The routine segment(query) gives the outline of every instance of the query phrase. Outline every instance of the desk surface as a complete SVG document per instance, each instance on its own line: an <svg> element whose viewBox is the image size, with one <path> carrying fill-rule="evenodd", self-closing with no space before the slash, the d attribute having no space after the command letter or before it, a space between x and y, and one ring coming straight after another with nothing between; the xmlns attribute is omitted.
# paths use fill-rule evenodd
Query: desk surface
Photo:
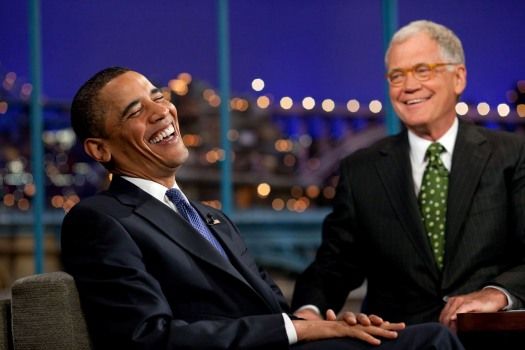
<svg viewBox="0 0 525 350"><path fill-rule="evenodd" d="M518 311L501 312L481 313L466 313L458 314L457 327L458 333L467 332L492 331L498 332L501 331L525 331L525 310L520 310Z"/></svg>

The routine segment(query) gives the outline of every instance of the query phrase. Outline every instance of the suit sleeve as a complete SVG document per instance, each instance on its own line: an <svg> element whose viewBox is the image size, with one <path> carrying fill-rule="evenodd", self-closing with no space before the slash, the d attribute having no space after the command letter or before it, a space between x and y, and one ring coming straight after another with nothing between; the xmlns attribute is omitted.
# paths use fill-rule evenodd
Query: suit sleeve
<svg viewBox="0 0 525 350"><path fill-rule="evenodd" d="M358 248L359 240L359 227L356 217L352 195L350 167L348 158L341 164L340 176L332 211L324 220L322 228L322 243L318 250L314 261L298 278L296 284L292 301L292 311L304 305L312 304L318 307L323 315L328 307L339 311L344 304L350 291L360 286L364 281L364 274L360 249Z"/></svg>
<svg viewBox="0 0 525 350"><path fill-rule="evenodd" d="M507 258L511 260L508 263L509 268L506 269L493 280L486 283L488 285L494 284L504 288L515 297L518 297L518 306L523 307L525 304L525 142L521 140L516 163L512 173L508 172L507 177L508 190L507 194L510 205L508 229L509 233L508 251ZM513 152L517 152L514 148Z"/></svg>
<svg viewBox="0 0 525 350"><path fill-rule="evenodd" d="M288 345L282 314L255 315L233 319L201 319L191 322L175 318L159 283L148 271L148 267L144 265L141 250L117 219L91 206L83 206L81 202L65 217L62 228L62 258L65 270L75 278L88 324L90 334L96 349L114 349L118 348L135 349L244 349L264 348L287 349Z"/></svg>

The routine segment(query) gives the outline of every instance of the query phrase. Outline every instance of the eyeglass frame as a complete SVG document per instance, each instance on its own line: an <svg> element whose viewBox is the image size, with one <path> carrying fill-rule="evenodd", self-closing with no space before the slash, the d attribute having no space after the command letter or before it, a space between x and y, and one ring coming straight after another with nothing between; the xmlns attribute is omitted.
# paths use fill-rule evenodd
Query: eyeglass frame
<svg viewBox="0 0 525 350"><path fill-rule="evenodd" d="M419 63L409 68L401 69L403 68L396 68L386 73L385 76L390 85L395 86L399 86L403 84L406 80L408 73L411 72L414 78L419 81L427 81L433 78L435 73L435 69L439 67L453 65L457 65L460 63L446 62L439 62L437 63L431 63L433 64L425 63ZM424 79L418 78L416 72L417 67L429 67L429 73L428 77L422 78ZM402 73L403 80L398 83L393 83L391 79L391 74L394 72L398 72Z"/></svg>

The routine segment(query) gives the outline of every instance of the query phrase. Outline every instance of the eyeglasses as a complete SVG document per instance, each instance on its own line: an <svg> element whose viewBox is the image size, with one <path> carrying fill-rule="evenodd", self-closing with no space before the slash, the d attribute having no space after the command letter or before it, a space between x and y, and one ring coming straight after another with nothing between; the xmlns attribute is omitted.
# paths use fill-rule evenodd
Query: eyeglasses
<svg viewBox="0 0 525 350"><path fill-rule="evenodd" d="M435 63L431 64L425 63L420 63L410 68L404 69L394 69L387 73L386 76L388 80L391 85L396 86L400 85L404 83L409 72L412 72L413 77L419 81L426 81L433 78L435 69L439 67L451 65L455 65L458 63Z"/></svg>

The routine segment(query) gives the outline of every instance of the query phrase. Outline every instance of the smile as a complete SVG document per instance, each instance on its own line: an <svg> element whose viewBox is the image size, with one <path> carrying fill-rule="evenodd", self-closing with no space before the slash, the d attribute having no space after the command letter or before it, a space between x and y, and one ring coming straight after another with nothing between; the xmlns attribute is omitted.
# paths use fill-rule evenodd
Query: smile
<svg viewBox="0 0 525 350"><path fill-rule="evenodd" d="M426 97L428 98L421 98L408 100L404 102L407 105L412 105L424 102L430 99L430 97Z"/></svg>
<svg viewBox="0 0 525 350"><path fill-rule="evenodd" d="M148 141L152 144L156 144L164 140L171 138L175 133L175 129L173 125L169 125L166 129L162 130Z"/></svg>

